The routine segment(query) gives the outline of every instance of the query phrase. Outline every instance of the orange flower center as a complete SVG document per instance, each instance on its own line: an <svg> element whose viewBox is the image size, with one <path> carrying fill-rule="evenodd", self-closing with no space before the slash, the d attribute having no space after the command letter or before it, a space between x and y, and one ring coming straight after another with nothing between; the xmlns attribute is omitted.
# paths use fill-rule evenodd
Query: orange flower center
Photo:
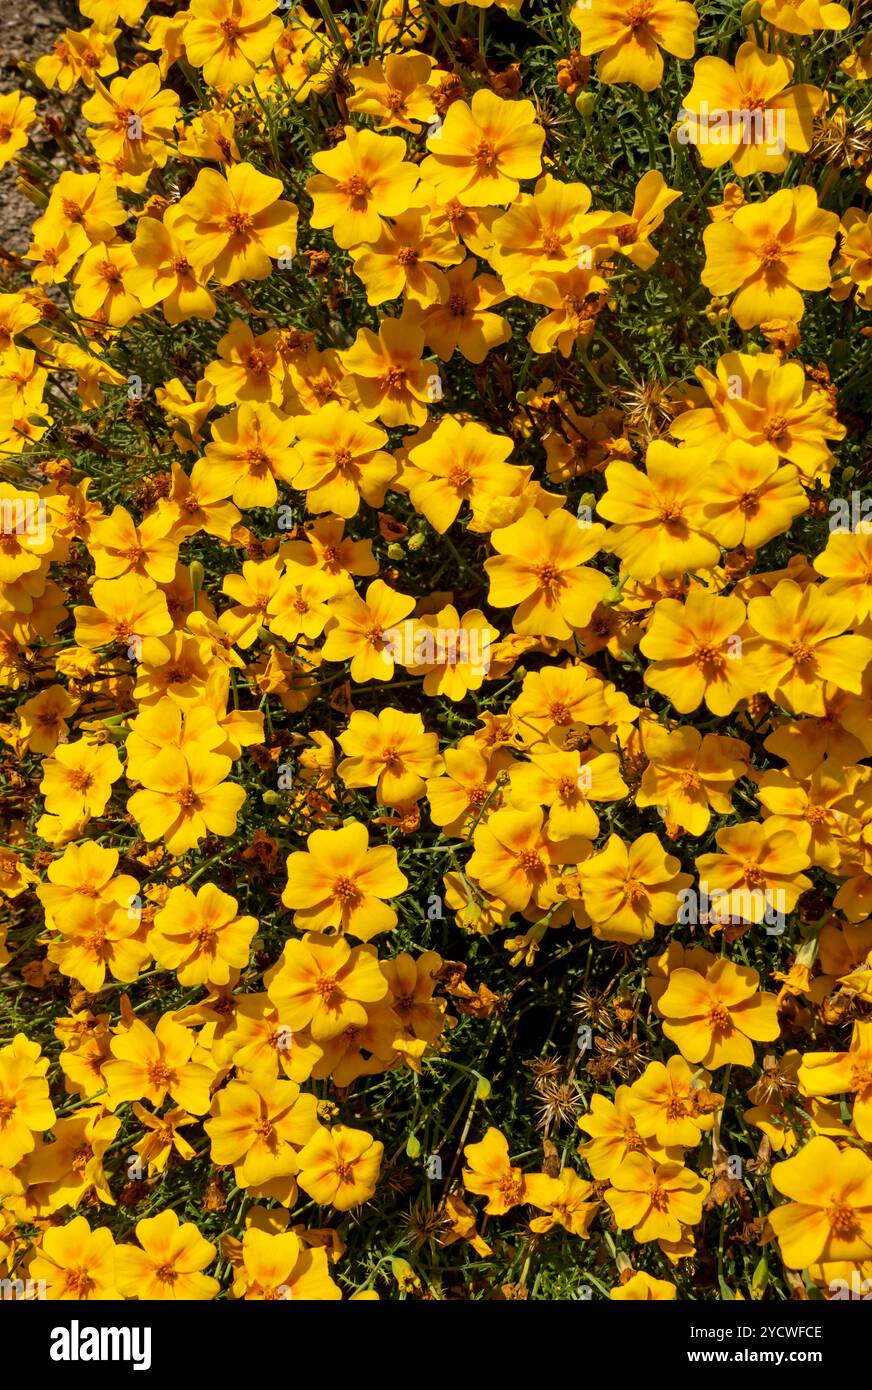
<svg viewBox="0 0 872 1390"><path fill-rule="evenodd" d="M650 0L639 0L627 10L625 16L625 23L635 32L646 25L650 18L653 6Z"/></svg>
<svg viewBox="0 0 872 1390"><path fill-rule="evenodd" d="M69 780L70 784L73 789L82 793L86 792L91 786L93 782L93 775L86 770L81 768L72 770L69 774Z"/></svg>
<svg viewBox="0 0 872 1390"><path fill-rule="evenodd" d="M624 887L624 894L626 898L632 906L636 907L647 901L648 895L645 885L634 879L632 878L626 880Z"/></svg>
<svg viewBox="0 0 872 1390"><path fill-rule="evenodd" d="M179 789L176 795L177 804L184 810L190 810L198 805L198 798L193 788L189 785Z"/></svg>
<svg viewBox="0 0 872 1390"><path fill-rule="evenodd" d="M534 573L538 576L541 588L545 591L546 595L551 596L556 590L562 586L562 576L560 571L552 562L546 562L534 568Z"/></svg>
<svg viewBox="0 0 872 1390"><path fill-rule="evenodd" d="M694 658L698 667L710 673L723 671L725 663L725 656L719 647L709 643L701 643L695 648Z"/></svg>
<svg viewBox="0 0 872 1390"><path fill-rule="evenodd" d="M740 511L747 516L755 516L760 509L759 494L755 489L742 494L738 503Z"/></svg>
<svg viewBox="0 0 872 1390"><path fill-rule="evenodd" d="M814 654L813 648L805 641L798 639L790 644L789 651L795 665L799 666L810 663L813 660Z"/></svg>
<svg viewBox="0 0 872 1390"><path fill-rule="evenodd" d="M828 1209L827 1214L833 1233L845 1239L861 1234L856 1215L853 1209L843 1202L838 1202Z"/></svg>
<svg viewBox="0 0 872 1390"><path fill-rule="evenodd" d="M518 856L518 863L522 870L529 876L533 876L542 873L542 862L539 853L535 849L527 848L521 851Z"/></svg>
<svg viewBox="0 0 872 1390"><path fill-rule="evenodd" d="M710 1027L714 1033L726 1033L731 1031L732 1025L731 1018L728 1010L721 1002L716 1002L711 1005L708 1015L708 1019Z"/></svg>
<svg viewBox="0 0 872 1390"><path fill-rule="evenodd" d="M774 238L770 238L760 248L759 257L764 269L779 263L783 256L783 249L780 242Z"/></svg>
<svg viewBox="0 0 872 1390"><path fill-rule="evenodd" d="M236 212L229 214L225 222L225 229L232 234L239 235L247 233L253 225L252 219L249 214L237 210Z"/></svg>
<svg viewBox="0 0 872 1390"><path fill-rule="evenodd" d="M416 264L418 260L418 253L413 247L401 247L397 254L398 263L402 266L411 266Z"/></svg>
<svg viewBox="0 0 872 1390"><path fill-rule="evenodd" d="M93 1280L85 1269L70 1269L65 1271L65 1284L66 1292L72 1297L78 1299L85 1299L92 1289L96 1287Z"/></svg>
<svg viewBox="0 0 872 1390"><path fill-rule="evenodd" d="M669 1195L668 1191L656 1185L650 1192L649 1197L651 1206L656 1210L662 1212L668 1211L669 1207Z"/></svg>
<svg viewBox="0 0 872 1390"><path fill-rule="evenodd" d="M447 303L448 312L453 317L462 317L466 315L468 311L468 304L466 298L461 294L456 293L449 296Z"/></svg>
<svg viewBox="0 0 872 1390"><path fill-rule="evenodd" d="M784 416L780 415L771 418L766 424L763 429L764 436L770 442L777 443L787 431L788 427L788 421Z"/></svg>
<svg viewBox="0 0 872 1390"><path fill-rule="evenodd" d="M365 178L360 174L353 174L342 187L341 191L354 203L358 205L363 204L371 197L371 190Z"/></svg>
<svg viewBox="0 0 872 1390"><path fill-rule="evenodd" d="M759 864L747 862L743 866L743 874L745 881L749 888L760 888L765 882L765 875Z"/></svg>
<svg viewBox="0 0 872 1390"><path fill-rule="evenodd" d="M360 899L360 893L354 881L345 876L340 876L333 884L333 895L343 907L350 907Z"/></svg>
<svg viewBox="0 0 872 1390"><path fill-rule="evenodd" d="M497 157L494 145L486 139L482 139L473 151L473 159L479 167L480 172L493 172Z"/></svg>
<svg viewBox="0 0 872 1390"><path fill-rule="evenodd" d="M177 1080L175 1072L169 1068L161 1061L151 1061L147 1067L147 1073L150 1084L158 1089L169 1089Z"/></svg>

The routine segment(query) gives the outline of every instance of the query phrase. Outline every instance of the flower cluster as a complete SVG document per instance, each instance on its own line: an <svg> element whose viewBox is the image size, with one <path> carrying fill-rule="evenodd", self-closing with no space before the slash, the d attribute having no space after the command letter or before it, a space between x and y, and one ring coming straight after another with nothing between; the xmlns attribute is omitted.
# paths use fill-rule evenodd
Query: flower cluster
<svg viewBox="0 0 872 1390"><path fill-rule="evenodd" d="M80 0L82 27L66 30L0 101L0 155L37 211L22 254L0 251L0 1025L0 1275L52 1299L509 1297L644 1299L839 1297L872 1272L872 514L867 429L872 325L872 52L859 11L811 0L580 0L574 7L384 0L352 9L236 0Z"/></svg>

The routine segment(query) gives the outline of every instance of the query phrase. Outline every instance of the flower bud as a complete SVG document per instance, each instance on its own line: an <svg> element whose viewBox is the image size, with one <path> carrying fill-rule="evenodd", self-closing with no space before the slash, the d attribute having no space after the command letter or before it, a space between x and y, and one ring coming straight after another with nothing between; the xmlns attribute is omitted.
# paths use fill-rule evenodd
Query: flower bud
<svg viewBox="0 0 872 1390"><path fill-rule="evenodd" d="M586 120L590 119L594 113L597 103L597 95L593 93L582 91L575 100L575 106L580 115Z"/></svg>

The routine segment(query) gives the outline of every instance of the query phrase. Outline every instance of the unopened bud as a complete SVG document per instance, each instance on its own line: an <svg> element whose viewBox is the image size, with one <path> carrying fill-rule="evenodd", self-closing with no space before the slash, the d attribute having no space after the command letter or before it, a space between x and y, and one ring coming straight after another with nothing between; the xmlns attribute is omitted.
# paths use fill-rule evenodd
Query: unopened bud
<svg viewBox="0 0 872 1390"><path fill-rule="evenodd" d="M582 117L587 121L593 114L597 104L597 98L596 94L589 92L581 92L575 100L575 105L577 110Z"/></svg>

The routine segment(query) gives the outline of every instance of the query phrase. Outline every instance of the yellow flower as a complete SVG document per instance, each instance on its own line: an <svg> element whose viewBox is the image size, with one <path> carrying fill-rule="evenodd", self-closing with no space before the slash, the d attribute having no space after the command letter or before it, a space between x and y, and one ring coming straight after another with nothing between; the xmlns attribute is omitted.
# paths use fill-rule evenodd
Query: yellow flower
<svg viewBox="0 0 872 1390"><path fill-rule="evenodd" d="M513 629L519 633L560 638L570 637L573 628L584 627L590 620L596 606L610 585L606 575L584 565L601 547L606 532L600 525L579 526L577 518L565 510L557 510L547 516L532 508L517 522L493 532L490 540L498 555L486 561L485 568L490 580L490 602L497 607L518 606L513 616Z"/></svg>
<svg viewBox="0 0 872 1390"><path fill-rule="evenodd" d="M653 91L662 81L664 66L661 49L681 59L690 59L693 55L699 18L693 6L683 0L585 0L571 9L570 18L581 34L579 50L584 57L598 53L597 76L603 82L611 84L631 83L645 92Z"/></svg>
<svg viewBox="0 0 872 1390"><path fill-rule="evenodd" d="M811 145L814 119L824 102L824 92L809 85L789 86L795 65L785 56L765 51L749 40L738 48L733 67L721 57L707 56L695 62L693 86L683 102L684 121L678 132L697 146L703 166L714 169L730 160L737 174L747 176L763 171L777 173L786 169L791 152L807 153Z"/></svg>
<svg viewBox="0 0 872 1390"><path fill-rule="evenodd" d="M578 861L589 852L590 842L580 836L559 843L552 839L540 808L518 810L508 807L492 813L484 824L477 825L473 838L475 851L466 867L467 874L487 892L496 895L511 909L521 912L531 903L540 908L546 908L554 903L553 865Z"/></svg>
<svg viewBox="0 0 872 1390"><path fill-rule="evenodd" d="M840 1151L831 1139L816 1135L795 1156L775 1165L771 1174L774 1187L789 1200L769 1213L769 1222L778 1240L785 1265L792 1269L803 1269L819 1261L868 1260L872 1255L872 1161L860 1149L852 1147Z"/></svg>
<svg viewBox="0 0 872 1390"><path fill-rule="evenodd" d="M288 881L281 900L294 911L295 923L299 929L318 931L332 927L365 941L378 933L392 929L396 924L398 914L383 901L398 896L409 884L398 868L396 850L389 846L370 847L367 828L358 822L353 822L337 830L315 830L307 839L307 851L296 851L287 857Z"/></svg>
<svg viewBox="0 0 872 1390"><path fill-rule="evenodd" d="M38 1043L29 1041L23 1033L17 1033L10 1044L0 1048L0 1167L12 1168L36 1147L36 1136L52 1128L55 1122L55 1112L49 1097L49 1087L45 1078L49 1060L43 1057Z"/></svg>
<svg viewBox="0 0 872 1390"><path fill-rule="evenodd" d="M76 825L103 813L111 796L113 783L121 776L122 768L117 752L112 744L99 744L84 737L74 743L59 745L51 756L43 761L43 777L39 788L44 798L45 810L52 815L58 815L65 824Z"/></svg>
<svg viewBox="0 0 872 1390"><path fill-rule="evenodd" d="M195 894L184 885L171 889L163 907L156 915L148 940L149 948L162 968L175 970L182 985L217 985L229 983L232 969L242 969L248 963L250 944L258 924L253 916L237 916L237 901L211 884L205 884Z"/></svg>
<svg viewBox="0 0 872 1390"><path fill-rule="evenodd" d="M477 264L474 257L468 257L462 264L451 268L445 274L445 290L443 299L424 308L417 302L412 302L409 309L409 320L423 328L426 344L434 349L442 361L449 361L457 349L469 362L482 363L490 350L511 338L511 328L508 321L490 311L492 307L503 302L508 297L500 280L487 274L476 277Z"/></svg>
<svg viewBox="0 0 872 1390"><path fill-rule="evenodd" d="M168 1209L156 1216L138 1221L135 1230L140 1247L126 1243L118 1246L115 1251L118 1288L124 1297L145 1300L168 1300L198 1301L213 1299L220 1289L218 1280L201 1272L215 1257L216 1247L202 1237L196 1226L191 1222L180 1223L175 1211Z"/></svg>
<svg viewBox="0 0 872 1390"><path fill-rule="evenodd" d="M314 205L311 221L312 228L330 228L337 244L344 249L377 242L384 226L382 218L392 218L407 211L415 202L414 191L419 180L419 171L414 164L405 162L406 146L401 137L378 135L371 131L345 126L345 138L331 150L314 154L311 161L319 172L308 180L306 187Z"/></svg>
<svg viewBox="0 0 872 1390"><path fill-rule="evenodd" d="M114 166L122 176L134 182L137 188L143 187L151 168L164 168L170 153L169 143L181 103L174 91L161 89L160 69L152 62L134 69L129 77L116 77L107 89L97 76L94 80L95 92L82 106L82 116L91 123L85 133L101 161Z"/></svg>
<svg viewBox="0 0 872 1390"><path fill-rule="evenodd" d="M803 1055L798 1074L799 1087L803 1095L814 1097L846 1093L854 1095L852 1118L855 1127L861 1138L868 1142L872 1139L872 1023L857 1020L854 1024L849 1051L840 1052L808 1052Z"/></svg>
<svg viewBox="0 0 872 1390"><path fill-rule="evenodd" d="M36 120L36 102L34 98L16 91L0 94L0 168L7 164L28 142L27 130Z"/></svg>
<svg viewBox="0 0 872 1390"><path fill-rule="evenodd" d="M78 287L74 299L74 308L83 317L118 328L126 324L142 310L140 302L126 284L136 264L131 246L125 241L109 243L99 242L88 250L75 273L74 280Z"/></svg>
<svg viewBox="0 0 872 1390"><path fill-rule="evenodd" d="M332 603L323 656L326 661L342 661L351 658L350 677L357 684L373 679L387 681L392 678L400 625L414 607L414 599L390 588L379 579L368 586L364 600L356 592L341 596Z"/></svg>
<svg viewBox="0 0 872 1390"><path fill-rule="evenodd" d="M424 308L447 299L451 292L448 281L438 266L455 264L463 260L465 250L448 227L433 225L430 218L421 212L414 210L398 214L390 223L384 223L377 239L370 245L362 244L353 249L354 270L366 287L368 303L378 305L400 296Z"/></svg>
<svg viewBox="0 0 872 1390"><path fill-rule="evenodd" d="M640 651L651 661L644 673L645 683L666 696L680 713L689 713L704 701L712 713L722 717L734 709L737 703L759 689L756 666L748 657L747 644L740 635L745 629L745 606L735 594L725 598L713 596L702 589L691 589L684 604L674 599L663 598L656 603L651 624L640 643Z"/></svg>
<svg viewBox="0 0 872 1390"><path fill-rule="evenodd" d="M421 165L421 176L434 184L439 201L446 202L455 198L465 207L487 207L512 203L519 192L519 181L536 177L541 172L541 153L545 130L536 122L533 102L504 100L485 87L475 92L469 105L462 101L453 102L440 126L427 139L428 156Z"/></svg>
<svg viewBox="0 0 872 1390"><path fill-rule="evenodd" d="M519 470L506 462L513 448L512 439L491 433L475 421L464 422L453 416L445 416L424 441L409 449L407 462L402 471L401 482L408 490L413 506L440 534L445 532L456 519L465 500L474 508L478 499L503 496L513 489Z"/></svg>
<svg viewBox="0 0 872 1390"><path fill-rule="evenodd" d="M348 1030L366 1026L368 1006L386 998L388 987L374 948L366 946L351 947L344 937L331 937L311 931L301 940L287 941L280 959L264 976L268 994L282 1021L281 1026L295 1033L305 1028L317 1044L327 1042Z"/></svg>
<svg viewBox="0 0 872 1390"><path fill-rule="evenodd" d="M241 1245L239 1262L234 1262L233 1297L251 1300L273 1300L277 1299L330 1301L342 1299L341 1290L330 1277L327 1251L322 1248L307 1249L295 1232L261 1230L252 1222L245 1231Z"/></svg>
<svg viewBox="0 0 872 1390"><path fill-rule="evenodd" d="M849 27L851 18L850 11L843 5L826 0L775 0L762 0L762 19L781 31L796 35L807 36L819 30L830 30L841 31Z"/></svg>
<svg viewBox="0 0 872 1390"><path fill-rule="evenodd" d="M610 835L605 847L577 867L584 905L592 920L594 936L609 940L633 942L652 938L655 924L671 924L677 919L679 906L678 892L692 883L691 876L680 872L680 861L665 852L656 835L647 832L628 846L615 834Z"/></svg>
<svg viewBox="0 0 872 1390"><path fill-rule="evenodd" d="M377 714L357 710L352 714L348 727L338 740L346 758L338 765L337 773L348 787L377 787L377 801L382 805L397 806L420 799L425 792L426 778L437 776L442 769L437 733L426 733L421 715L386 707Z"/></svg>
<svg viewBox="0 0 872 1390"><path fill-rule="evenodd" d="M381 321L378 336L366 328L359 329L354 344L340 355L342 365L352 378L357 395L359 412L365 421L379 420L387 427L423 424L427 418L427 402L441 399L442 391L440 377L429 364L421 360L425 341L424 330L407 310L399 319L386 318Z"/></svg>
<svg viewBox="0 0 872 1390"><path fill-rule="evenodd" d="M293 1081L275 1079L264 1073L246 1079L230 1081L213 1099L210 1119L203 1125L211 1141L211 1160L218 1166L233 1164L237 1187L258 1189L277 1180L285 1180L288 1192L295 1193L294 1178L299 1168L298 1150L318 1131L317 1098L311 1094L301 1094L299 1086Z"/></svg>
<svg viewBox="0 0 872 1390"><path fill-rule="evenodd" d="M861 691L863 673L872 656L872 639L857 634L841 635L857 622L854 608L847 594L827 594L813 585L803 589L790 579L783 579L768 596L753 597L748 604L748 622L755 635L747 644L752 655L756 655L761 663L761 684L768 693L796 712L818 715L824 714L823 692L825 681L857 695Z"/></svg>
<svg viewBox="0 0 872 1390"><path fill-rule="evenodd" d="M463 1182L468 1191L488 1198L485 1210L489 1215L502 1215L527 1199L526 1181L520 1170L510 1164L507 1139L499 1130L490 1126L481 1142L466 1145L463 1152L468 1165L463 1171Z"/></svg>
<svg viewBox="0 0 872 1390"><path fill-rule="evenodd" d="M125 276L125 285L143 308L149 309L159 304L168 323L175 325L192 318L212 319L217 304L203 281L202 274L195 271L188 258L188 241L177 234L175 230L179 215L178 209L169 209L162 222L149 217L139 218L136 236L131 248L135 264L128 269Z"/></svg>
<svg viewBox="0 0 872 1390"><path fill-rule="evenodd" d="M543 1174L534 1174L525 1176L526 1198L533 1206L547 1213L530 1221L530 1230L535 1234L545 1234L559 1225L573 1235L586 1239L589 1234L589 1229L599 1207L597 1201L587 1201L594 1193L593 1184L583 1181L575 1171L565 1167L556 1178Z"/></svg>
<svg viewBox="0 0 872 1390"><path fill-rule="evenodd" d="M791 465L780 466L776 450L772 446L750 445L737 439L726 447L723 465L710 469L702 489L703 513L706 528L726 550L741 546L748 550L756 550L774 537L789 530L794 519L807 510L808 502L795 468Z"/></svg>
<svg viewBox="0 0 872 1390"><path fill-rule="evenodd" d="M632 1153L611 1177L612 1186L605 1192L605 1199L612 1211L618 1228L622 1230L632 1229L635 1240L642 1243L654 1240L678 1241L682 1235L682 1227L695 1225L701 1220L703 1203L710 1189L710 1184L676 1160L656 1164L647 1156Z"/></svg>
<svg viewBox="0 0 872 1390"><path fill-rule="evenodd" d="M613 524L608 532L607 542L632 577L647 582L659 576L665 578L712 566L719 560L719 547L707 529L702 490L711 454L701 447L675 448L660 439L648 444L644 474L623 460L613 461L606 469L607 492L597 501L598 512Z"/></svg>
<svg viewBox="0 0 872 1390"><path fill-rule="evenodd" d="M196 68L202 68L204 80L211 86L224 87L250 84L258 67L268 61L274 45L282 30L282 20L276 13L271 0L191 0L184 30L184 48L188 61Z"/></svg>
<svg viewBox="0 0 872 1390"><path fill-rule="evenodd" d="M225 836L234 834L239 811L246 798L244 789L225 780L232 767L231 759L195 743L185 756L175 749L163 748L149 765L137 770L144 789L133 793L128 802L128 811L137 820L146 841L162 840L170 854L180 855L191 849L209 833Z"/></svg>
<svg viewBox="0 0 872 1390"><path fill-rule="evenodd" d="M116 1274L117 1248L110 1230L103 1225L92 1232L84 1216L75 1217L62 1227L54 1226L44 1230L28 1272L29 1277L45 1284L45 1297L49 1300L98 1301L119 1300L124 1296L119 1290Z"/></svg>
<svg viewBox="0 0 872 1390"><path fill-rule="evenodd" d="M212 425L212 439L205 449L212 487L221 489L223 497L230 496L237 507L273 507L278 499L277 479L290 483L296 470L296 460L293 449L295 430L293 420L270 402L243 403L235 410L224 415Z"/></svg>
<svg viewBox="0 0 872 1390"><path fill-rule="evenodd" d="M347 75L354 89L348 100L348 111L378 117L377 132L398 126L415 135L420 129L420 122L430 123L436 114L433 98L433 85L430 75L435 62L429 55L422 53L405 54L388 52L382 60L373 60L365 66L351 68Z"/></svg>
<svg viewBox="0 0 872 1390"><path fill-rule="evenodd" d="M674 1301L677 1297L677 1287L668 1281L652 1276L643 1271L639 1271L623 1283L612 1288L610 1292L610 1299L614 1301Z"/></svg>
<svg viewBox="0 0 872 1390"><path fill-rule="evenodd" d="M173 228L186 243L191 264L205 275L212 275L223 285L232 285L241 280L262 280L271 274L272 258L293 256L296 247L297 207L292 203L281 199L283 188L280 180L261 173L245 161L228 169L225 176L212 169L201 170L193 189L178 203Z"/></svg>
<svg viewBox="0 0 872 1390"><path fill-rule="evenodd" d="M673 1055L665 1065L659 1061L650 1063L643 1074L630 1088L629 1109L643 1138L653 1137L664 1148L675 1146L686 1148L696 1146L701 1140L703 1132L712 1129L717 1109L723 1104L724 1098L707 1090L710 1078L706 1072L693 1071L681 1056Z"/></svg>
<svg viewBox="0 0 872 1390"><path fill-rule="evenodd" d="M332 1206L339 1211L348 1211L368 1200L374 1195L383 1156L383 1145L364 1131L337 1124L330 1130L320 1127L299 1154L299 1186L320 1206Z"/></svg>
<svg viewBox="0 0 872 1390"><path fill-rule="evenodd" d="M801 320L805 308L802 291L824 290L830 286L830 262L839 225L838 215L818 207L816 191L807 185L779 190L764 202L741 206L730 222L714 222L703 234L706 262L700 278L713 295L725 297L735 293L729 309L738 326L746 329L773 319Z"/></svg>
<svg viewBox="0 0 872 1390"><path fill-rule="evenodd" d="M111 1040L111 1058L102 1065L108 1092L107 1105L113 1110L122 1102L146 1099L157 1110L169 1095L178 1105L196 1115L203 1115L209 1109L209 1095L212 1073L207 1066L190 1060L195 1047L195 1034L175 1021L170 1014L164 1014L153 1032L143 1020L136 1018Z"/></svg>
<svg viewBox="0 0 872 1390"><path fill-rule="evenodd" d="M703 973L684 967L671 970L665 991L658 1000L658 1010L664 1018L663 1031L674 1042L687 1060L712 1069L731 1063L743 1066L754 1065L753 1041L772 1041L779 1036L776 995L758 992L759 976L756 970L719 958Z"/></svg>
<svg viewBox="0 0 872 1390"><path fill-rule="evenodd" d="M306 508L313 513L331 512L345 519L357 514L362 500L370 507L380 507L384 502L385 494L397 471L393 457L382 448L388 441L387 433L379 427L366 421L355 410L346 408L335 401L330 401L311 414L296 417L293 422L297 440L294 450L297 466L292 473L294 489L306 492Z"/></svg>

